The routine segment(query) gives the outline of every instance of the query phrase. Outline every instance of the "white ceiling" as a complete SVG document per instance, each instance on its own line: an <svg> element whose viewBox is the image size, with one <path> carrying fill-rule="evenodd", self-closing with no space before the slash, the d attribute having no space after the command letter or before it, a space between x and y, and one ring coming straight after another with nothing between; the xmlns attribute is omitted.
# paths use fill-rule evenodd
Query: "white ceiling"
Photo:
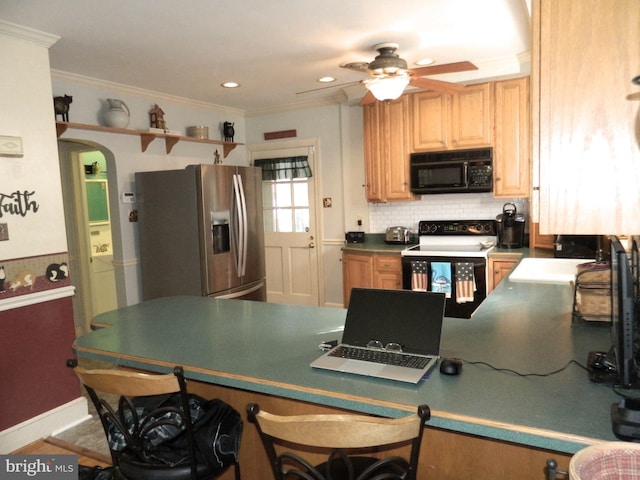
<svg viewBox="0 0 640 480"><path fill-rule="evenodd" d="M437 78L469 83L481 79L527 73L530 38L530 11L528 0L308 0L0 0L0 19L61 37L49 50L52 70L123 84L212 104L236 108L251 113L319 101L346 93L349 98L361 97L366 91L361 85L347 89L335 88L304 95L295 93L322 86L315 79L327 75L337 77L336 85L366 79L364 74L339 68L340 63L372 60L375 55L374 45L384 42L400 43L399 54L410 64L423 57L436 58L438 65L469 59L480 68L471 74L458 74ZM219 84L231 80L241 83L241 89L223 89Z"/></svg>

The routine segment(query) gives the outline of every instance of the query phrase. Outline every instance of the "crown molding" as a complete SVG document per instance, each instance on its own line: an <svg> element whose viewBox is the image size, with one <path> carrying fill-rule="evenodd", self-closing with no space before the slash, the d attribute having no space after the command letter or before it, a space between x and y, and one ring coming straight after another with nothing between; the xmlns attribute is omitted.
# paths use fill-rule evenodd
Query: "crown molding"
<svg viewBox="0 0 640 480"><path fill-rule="evenodd" d="M41 47L49 48L57 42L61 37L51 34L16 24L0 20L0 35L29 42Z"/></svg>
<svg viewBox="0 0 640 480"><path fill-rule="evenodd" d="M52 69L51 72L52 78L71 82L88 86L106 89L123 93L144 97L151 99L154 103L158 103L164 100L194 107L212 110L220 112L244 116L245 114L244 110L191 99L155 91L104 80L63 71Z"/></svg>

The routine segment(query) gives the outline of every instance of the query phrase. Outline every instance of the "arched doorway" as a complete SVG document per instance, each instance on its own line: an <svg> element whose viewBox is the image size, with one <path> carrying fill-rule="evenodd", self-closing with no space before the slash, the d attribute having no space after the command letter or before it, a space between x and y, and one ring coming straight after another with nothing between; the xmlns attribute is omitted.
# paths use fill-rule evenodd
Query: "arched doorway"
<svg viewBox="0 0 640 480"><path fill-rule="evenodd" d="M119 307L113 262L113 227L111 202L109 192L109 180L115 178L115 165L113 154L101 145L90 142L65 140L58 141L60 165L71 278L76 290L74 298L74 313L76 332L80 334L90 331L90 323L95 315Z"/></svg>

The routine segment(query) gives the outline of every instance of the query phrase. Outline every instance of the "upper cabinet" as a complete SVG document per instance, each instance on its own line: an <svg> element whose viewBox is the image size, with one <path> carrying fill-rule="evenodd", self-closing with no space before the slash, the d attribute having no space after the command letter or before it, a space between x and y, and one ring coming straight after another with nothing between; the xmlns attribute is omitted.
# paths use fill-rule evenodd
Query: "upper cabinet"
<svg viewBox="0 0 640 480"><path fill-rule="evenodd" d="M494 147L494 197L529 197L531 182L530 169L529 77L515 79L471 85L453 95L428 91L406 94L392 102L375 102L364 106L364 141L366 188L367 201L380 202L416 199L410 190L410 156L411 152L449 150L485 147Z"/></svg>
<svg viewBox="0 0 640 480"><path fill-rule="evenodd" d="M533 143L532 147L534 200L532 220L540 222L540 233L583 234L640 234L640 125L639 102L640 88L630 81L640 73L640 2L636 0L535 0L533 4L532 91Z"/></svg>
<svg viewBox="0 0 640 480"><path fill-rule="evenodd" d="M442 150L481 147L492 146L493 130L493 83L483 83L476 85L471 85L453 95L428 91L416 93L411 96L412 105L413 137L413 151Z"/></svg>
<svg viewBox="0 0 640 480"><path fill-rule="evenodd" d="M391 102L375 102L364 106L364 140L366 187L367 200L374 202L380 202L415 199L410 190L409 153L409 133L410 123L409 100L408 95L403 95L398 100Z"/></svg>
<svg viewBox="0 0 640 480"><path fill-rule="evenodd" d="M531 167L529 159L530 151L529 144L530 132L529 81L528 77L495 82L495 133L493 159L494 169L494 197L528 197L530 193L530 171Z"/></svg>

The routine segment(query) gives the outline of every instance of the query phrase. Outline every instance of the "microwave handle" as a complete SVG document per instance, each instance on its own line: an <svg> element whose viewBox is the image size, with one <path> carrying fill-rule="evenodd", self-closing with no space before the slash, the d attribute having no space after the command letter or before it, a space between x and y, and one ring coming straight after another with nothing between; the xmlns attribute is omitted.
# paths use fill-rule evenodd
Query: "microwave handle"
<svg viewBox="0 0 640 480"><path fill-rule="evenodd" d="M469 187L469 185L468 170L469 164L466 160L464 163L463 161L463 175L465 189Z"/></svg>

